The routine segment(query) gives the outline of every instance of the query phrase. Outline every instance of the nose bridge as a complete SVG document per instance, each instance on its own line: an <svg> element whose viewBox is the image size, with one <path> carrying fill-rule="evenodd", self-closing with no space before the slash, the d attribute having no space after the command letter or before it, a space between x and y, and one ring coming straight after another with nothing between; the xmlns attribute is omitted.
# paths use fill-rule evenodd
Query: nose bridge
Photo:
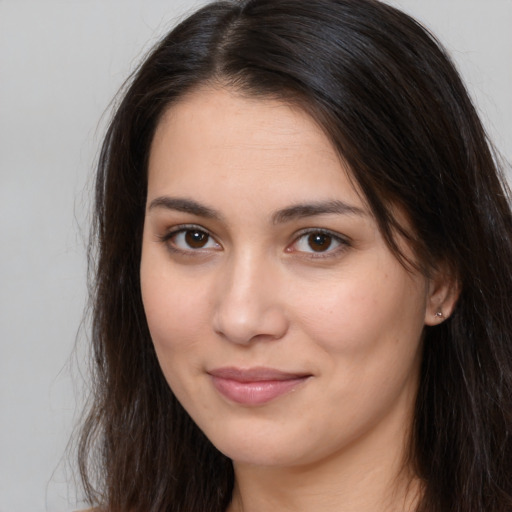
<svg viewBox="0 0 512 512"><path fill-rule="evenodd" d="M225 338L236 343L248 343L256 338L277 339L283 336L287 329L287 322L284 305L280 303L279 296L275 292L280 287L277 263L265 255L250 248L246 248L233 254L225 263L225 267L218 286L218 291L214 316L214 329Z"/></svg>

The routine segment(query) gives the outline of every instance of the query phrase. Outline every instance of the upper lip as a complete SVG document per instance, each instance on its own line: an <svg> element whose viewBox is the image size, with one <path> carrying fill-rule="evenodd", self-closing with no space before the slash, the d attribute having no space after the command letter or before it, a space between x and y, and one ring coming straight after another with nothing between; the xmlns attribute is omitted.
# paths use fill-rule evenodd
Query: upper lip
<svg viewBox="0 0 512 512"><path fill-rule="evenodd" d="M249 382L285 380L289 380L303 378L311 375L306 372L289 372L267 367L235 368L237 367L222 367L207 371L211 376L215 377L243 382Z"/></svg>

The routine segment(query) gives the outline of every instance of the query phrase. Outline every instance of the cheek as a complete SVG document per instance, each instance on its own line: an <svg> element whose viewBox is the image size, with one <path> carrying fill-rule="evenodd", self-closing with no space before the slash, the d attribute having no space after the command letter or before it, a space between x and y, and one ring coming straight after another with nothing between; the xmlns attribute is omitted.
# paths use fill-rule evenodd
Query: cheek
<svg viewBox="0 0 512 512"><path fill-rule="evenodd" d="M364 357L395 347L393 351L407 350L407 346L414 348L420 339L423 328L426 301L424 281L420 278L412 277L401 267L382 272L377 268L376 272L364 271L330 281L329 285L321 289L308 286L307 290L296 288L297 303L296 316L301 318L300 322L310 338L316 340L317 344L327 353L353 358Z"/></svg>
<svg viewBox="0 0 512 512"><path fill-rule="evenodd" d="M408 411L415 393L420 361L425 301L424 290L421 280L413 280L401 270L395 273L374 275L369 272L365 278L344 278L338 286L330 286L325 292L306 295L302 292L296 295L303 298L297 310L301 312L303 333L320 349L322 374L325 390L323 401L324 408L331 411L332 431L336 430L338 424L351 425L350 430L354 435L372 426L390 411L400 407Z"/></svg>
<svg viewBox="0 0 512 512"><path fill-rule="evenodd" d="M172 271L169 265L160 265L152 259L143 257L141 267L141 287L143 303L150 332L160 362L165 374L167 369L163 365L169 366L173 364L177 356L188 353L193 354L195 346L204 336L205 329L208 324L208 312L210 305L209 294L206 286L199 286L191 288L191 281L180 278L180 274Z"/></svg>
<svg viewBox="0 0 512 512"><path fill-rule="evenodd" d="M164 273L145 272L142 265L141 272L141 283L143 303L150 332L158 361L165 379L175 395L186 408L196 401L194 397L201 391L197 389L198 382L197 378L203 371L201 358L200 341L205 338L206 310L208 302L203 289L187 290L176 276L172 279Z"/></svg>

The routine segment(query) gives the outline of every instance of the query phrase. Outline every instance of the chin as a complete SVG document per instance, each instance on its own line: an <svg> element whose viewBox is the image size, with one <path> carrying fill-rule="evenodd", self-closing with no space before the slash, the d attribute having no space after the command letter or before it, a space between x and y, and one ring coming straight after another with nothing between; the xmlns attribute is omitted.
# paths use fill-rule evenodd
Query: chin
<svg viewBox="0 0 512 512"><path fill-rule="evenodd" d="M205 434L217 449L236 463L258 466L279 467L287 467L310 464L329 454L334 448L315 435L311 437L313 431L309 429L305 431L284 425L279 425L276 421L260 422L254 421L231 428L225 424L217 429L209 429Z"/></svg>

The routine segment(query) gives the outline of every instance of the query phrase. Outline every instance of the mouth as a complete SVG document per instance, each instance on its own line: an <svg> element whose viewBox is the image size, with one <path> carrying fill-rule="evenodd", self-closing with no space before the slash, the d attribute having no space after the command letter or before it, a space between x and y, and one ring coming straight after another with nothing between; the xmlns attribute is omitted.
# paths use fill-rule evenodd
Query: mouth
<svg viewBox="0 0 512 512"><path fill-rule="evenodd" d="M291 373L271 368L259 367L244 369L229 367L225 368L220 368L207 372L211 377L214 386L219 393L230 401L239 404L249 406L261 405L271 401L294 390L305 382L313 375L304 373Z"/></svg>

